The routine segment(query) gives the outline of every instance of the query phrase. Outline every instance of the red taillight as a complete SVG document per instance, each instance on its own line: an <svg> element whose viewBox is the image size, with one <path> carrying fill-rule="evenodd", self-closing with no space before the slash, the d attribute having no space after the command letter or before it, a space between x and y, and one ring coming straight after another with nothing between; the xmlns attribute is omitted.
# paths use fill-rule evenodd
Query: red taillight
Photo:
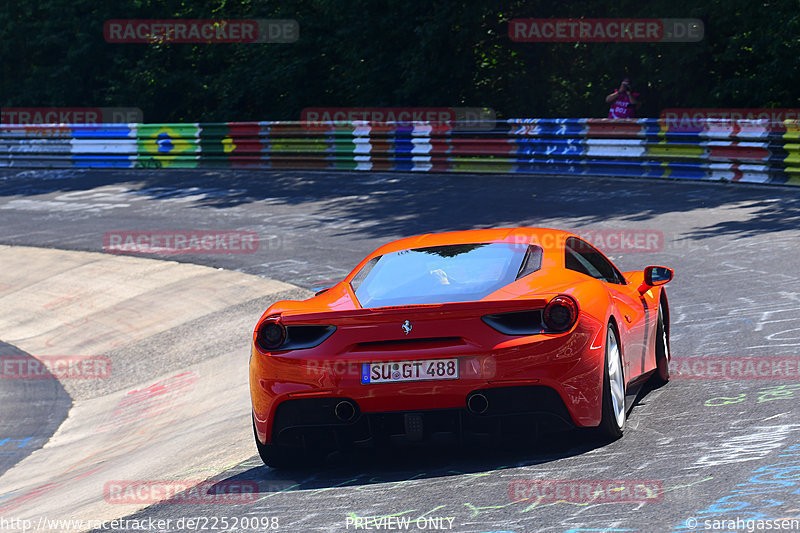
<svg viewBox="0 0 800 533"><path fill-rule="evenodd" d="M578 307L576 302L570 296L560 295L553 298L547 305L544 310L543 317L544 324L550 331L561 332L569 330L575 323L578 317Z"/></svg>
<svg viewBox="0 0 800 533"><path fill-rule="evenodd" d="M256 338L256 342L261 349L265 351L270 351L278 348L283 345L286 339L286 329L280 321L280 317L270 317L262 322L257 331Z"/></svg>

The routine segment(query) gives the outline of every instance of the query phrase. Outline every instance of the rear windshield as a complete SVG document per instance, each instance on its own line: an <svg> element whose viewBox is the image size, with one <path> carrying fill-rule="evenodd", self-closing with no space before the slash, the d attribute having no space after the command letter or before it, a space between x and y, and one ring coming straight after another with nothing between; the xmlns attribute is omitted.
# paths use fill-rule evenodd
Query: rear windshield
<svg viewBox="0 0 800 533"><path fill-rule="evenodd" d="M357 298L362 306L366 308L406 305L475 301L483 298L502 287L541 268L542 252L540 247L511 243L476 243L404 250L383 255L373 259L361 269L351 282Z"/></svg>

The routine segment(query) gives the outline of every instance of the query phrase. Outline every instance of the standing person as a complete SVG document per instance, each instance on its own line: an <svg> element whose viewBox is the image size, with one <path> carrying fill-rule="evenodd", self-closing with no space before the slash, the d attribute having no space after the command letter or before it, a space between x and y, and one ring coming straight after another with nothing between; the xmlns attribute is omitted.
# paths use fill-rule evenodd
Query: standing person
<svg viewBox="0 0 800 533"><path fill-rule="evenodd" d="M609 111L608 118L635 118L636 114L636 109L642 105L639 99L639 93L633 92L630 79L626 77L623 79L619 88L605 98L606 103L611 104Z"/></svg>

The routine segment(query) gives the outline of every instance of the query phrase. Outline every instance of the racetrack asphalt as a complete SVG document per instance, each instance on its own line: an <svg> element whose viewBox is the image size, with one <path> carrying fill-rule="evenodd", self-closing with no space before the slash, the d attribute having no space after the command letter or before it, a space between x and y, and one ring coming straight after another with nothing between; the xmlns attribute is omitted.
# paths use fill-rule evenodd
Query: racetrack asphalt
<svg viewBox="0 0 800 533"><path fill-rule="evenodd" d="M657 246L644 250L609 249L608 254L625 271L659 263L676 269L676 279L667 286L672 316L671 350L676 360L757 357L797 364L799 342L800 190L786 187L632 179L395 173L345 173L282 171L3 170L0 174L0 244L102 253L107 232L199 230L255 232L259 245L256 253L145 255L255 275L314 290L340 280L362 257L387 240L421 233L486 227L545 226L591 234L660 235ZM800 379L774 374L725 380L677 379L644 395L632 409L624 438L606 445L588 441L580 431L540 442L516 443L510 449L382 451L367 457L332 457L324 468L276 472L261 465L250 438L240 442L249 459L222 466L206 453L182 465L169 464L180 475L210 477L214 482L255 482L257 498L246 502L156 503L127 516L126 532L151 520L163 520L161 531L191 531L185 519L198 516L208 530L228 530L336 531L378 530L409 521L407 530L492 531L703 531L705 520L800 518L798 469L800 465ZM193 363L210 360L228 341L218 331L203 337L203 327L190 322L120 349L146 360L133 378L117 384L116 393L157 374L152 368L183 369L180 338L191 338ZM648 491L633 503L610 493L593 499L570 496L519 501L530 494L531 480L573 488L622 479ZM265 299L241 309L256 321ZM136 461L148 461L146 440L137 447ZM238 420L248 427L249 405L244 401ZM210 431L202 436L212 445L219 436ZM40 434L53 433L43 420ZM104 497L101 483L95 497Z"/></svg>

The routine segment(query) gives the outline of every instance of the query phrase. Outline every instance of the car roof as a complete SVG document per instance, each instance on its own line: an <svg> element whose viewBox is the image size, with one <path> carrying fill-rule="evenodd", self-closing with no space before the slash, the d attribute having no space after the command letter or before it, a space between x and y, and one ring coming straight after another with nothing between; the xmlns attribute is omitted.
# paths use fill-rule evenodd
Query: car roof
<svg viewBox="0 0 800 533"><path fill-rule="evenodd" d="M425 234L401 239L386 244L378 249L369 256L372 257L402 250L447 245L495 242L504 242L526 244L536 244L547 250L554 251L563 247L567 238L576 235L570 232L547 228L517 227L515 228L484 229Z"/></svg>
<svg viewBox="0 0 800 533"><path fill-rule="evenodd" d="M345 280L349 282L369 260L382 255L403 250L437 246L494 242L503 242L540 245L544 252L542 263L542 268L554 268L563 267L563 251L566 240L570 237L579 237L573 233L566 231L547 228L524 227L484 229L437 233L430 233L401 239L387 243L376 250L363 259L348 275Z"/></svg>

